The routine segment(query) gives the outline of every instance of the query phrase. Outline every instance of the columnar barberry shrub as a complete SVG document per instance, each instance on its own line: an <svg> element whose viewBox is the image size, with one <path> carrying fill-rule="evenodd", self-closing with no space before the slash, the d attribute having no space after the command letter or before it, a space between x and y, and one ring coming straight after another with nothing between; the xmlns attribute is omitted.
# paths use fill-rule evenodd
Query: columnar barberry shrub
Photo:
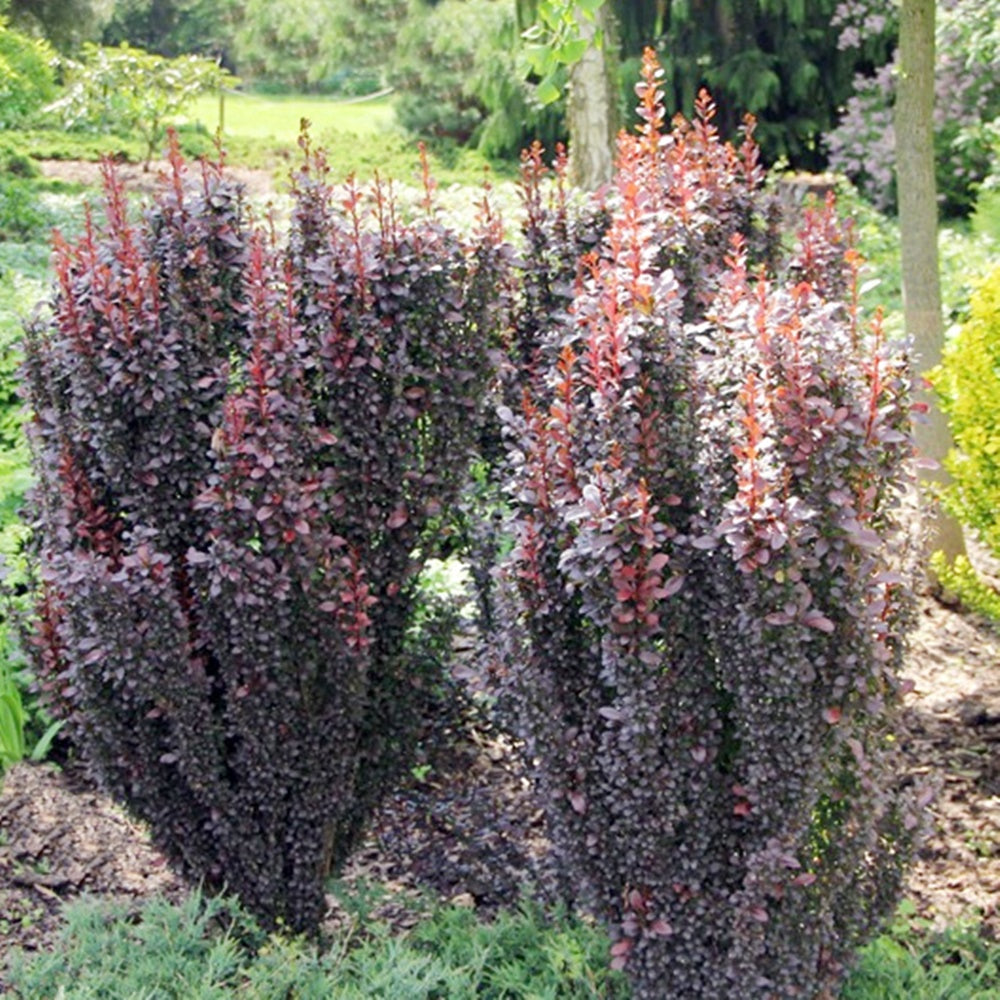
<svg viewBox="0 0 1000 1000"><path fill-rule="evenodd" d="M497 226L487 215L469 243L439 224L431 211L406 223L386 187L330 187L322 156L307 149L305 166L296 176L288 234L250 223L239 190L219 166L206 165L193 183L175 149L170 175L141 221L133 221L113 169L106 172L106 220L89 222L79 243L57 243L54 319L29 331L26 370L35 472L35 522L41 594L34 639L36 666L106 785L152 826L155 838L187 872L227 886L268 921L313 930L323 913L323 878L354 846L370 810L405 759L434 679L432 663L412 646L416 574L435 546L427 528L454 499L480 425L481 398L492 370L487 349L498 322L489 291L504 280Z"/></svg>
<svg viewBox="0 0 1000 1000"><path fill-rule="evenodd" d="M891 713L903 687L897 676L905 592L883 548L896 526L895 505L910 444L907 369L878 328L861 329L852 295L858 263L830 205L810 213L784 259L754 221L761 178L752 141L733 151L713 132L707 99L697 121L664 130L658 66L647 51L641 93L642 132L622 138L610 222L599 251L583 259L570 308L554 314L543 336L548 369L527 387L509 423L516 546L503 571L509 599L500 668L513 717L534 761L567 891L595 908L611 929L613 963L629 972L637 997L731 998L816 997L838 981L853 951L896 900L913 820L890 779ZM762 252L768 266L750 266L749 247Z"/></svg>

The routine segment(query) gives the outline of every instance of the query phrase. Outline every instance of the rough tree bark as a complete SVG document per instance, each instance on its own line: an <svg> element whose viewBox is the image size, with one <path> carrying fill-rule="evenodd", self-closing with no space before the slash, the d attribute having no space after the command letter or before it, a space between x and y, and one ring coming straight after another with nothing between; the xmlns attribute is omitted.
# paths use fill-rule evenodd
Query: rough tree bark
<svg viewBox="0 0 1000 1000"><path fill-rule="evenodd" d="M614 28L610 5L605 2L598 11L593 22L580 18L580 33L589 43L585 54L570 70L567 116L570 141L570 180L585 190L595 190L610 180L613 174L615 141L619 126L618 103L615 83ZM599 30L604 36L604 44L599 47L593 42Z"/></svg>
<svg viewBox="0 0 1000 1000"><path fill-rule="evenodd" d="M913 341L917 373L926 372L940 361L944 338L937 247L937 206L934 162L933 123L935 47L935 0L903 0L900 10L899 56L900 69L895 110L895 137L905 326ZM932 496L949 477L941 464L952 445L947 419L925 387L918 395L928 405L927 420L917 425L917 445L920 455L939 464L937 469L921 469L922 504L928 551L942 550L950 561L966 551L959 522L938 508Z"/></svg>

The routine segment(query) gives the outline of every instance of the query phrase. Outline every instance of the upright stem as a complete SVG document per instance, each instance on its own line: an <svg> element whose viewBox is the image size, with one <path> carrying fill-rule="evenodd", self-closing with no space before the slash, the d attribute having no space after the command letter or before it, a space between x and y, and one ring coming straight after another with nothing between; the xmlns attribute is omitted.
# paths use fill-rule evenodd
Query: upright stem
<svg viewBox="0 0 1000 1000"><path fill-rule="evenodd" d="M583 57L571 68L567 110L570 139L570 179L576 185L587 190L594 190L611 180L613 172L615 139L619 125L616 88L615 49L613 38L613 21L607 2L597 12L593 21L580 17L580 34L590 43ZM594 43L599 29L605 40L600 48Z"/></svg>
<svg viewBox="0 0 1000 1000"><path fill-rule="evenodd" d="M944 340L937 246L937 209L933 125L935 50L935 0L903 0L900 11L899 59L900 69L895 115L896 156L905 326L913 341L917 372L921 375L940 362ZM938 463L938 469L921 469L923 513L932 515L924 518L928 549L943 551L949 561L966 551L960 524L943 510L934 510L936 493L950 480L942 464L952 444L948 422L926 386L921 387L917 396L929 405L926 420L916 427L917 446L921 457Z"/></svg>

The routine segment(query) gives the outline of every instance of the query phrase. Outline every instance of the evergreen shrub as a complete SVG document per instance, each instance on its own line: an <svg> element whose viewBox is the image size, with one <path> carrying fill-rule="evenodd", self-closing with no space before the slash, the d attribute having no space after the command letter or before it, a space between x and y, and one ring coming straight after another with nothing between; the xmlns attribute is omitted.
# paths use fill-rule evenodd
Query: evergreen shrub
<svg viewBox="0 0 1000 1000"><path fill-rule="evenodd" d="M953 514L972 529L994 557L1000 556L1000 268L994 270L972 296L969 315L955 338L947 345L941 365L929 375L950 423L955 446L945 463L953 479L943 499ZM955 591L968 606L1000 621L1000 594L976 574L967 559L961 558L950 568L938 554L935 565L944 585Z"/></svg>
<svg viewBox="0 0 1000 1000"><path fill-rule="evenodd" d="M519 36L513 7L488 0L448 0L430 7L414 3L412 16L401 26L394 57L387 79L399 91L395 115L407 131L433 141L473 145L487 156L516 158L520 150L537 137L548 143L564 136L560 112L537 106L517 64Z"/></svg>
<svg viewBox="0 0 1000 1000"><path fill-rule="evenodd" d="M496 667L509 716L533 760L566 893L603 918L613 938L613 964L627 971L637 998L685 997L718 1000L822 996L840 981L856 949L895 905L916 819L908 797L894 783L891 720L904 686L897 675L909 593L885 549L899 526L897 505L911 448L907 358L859 321L856 303L858 260L831 204L810 211L786 251L775 238L752 135L737 150L719 140L706 95L694 120L664 128L661 71L648 51L643 64L639 135L622 136L604 240L580 261L567 299L537 323L537 358L517 405L506 408L515 547L503 570L502 641ZM528 251L523 262L529 283L538 257Z"/></svg>
<svg viewBox="0 0 1000 1000"><path fill-rule="evenodd" d="M41 591L32 645L35 670L107 788L150 824L155 839L184 870L213 884L224 883L265 921L311 932L323 914L323 878L355 845L367 816L406 759L434 683L436 663L418 649L416 583L421 561L434 553L433 526L462 483L492 365L488 346L500 318L491 296L506 268L495 224L486 212L468 242L435 221L429 194L425 214L405 222L386 186L332 188L322 158L305 144L306 162L294 179L288 235L251 221L239 189L220 166L207 164L195 179L174 147L169 175L142 219L133 222L113 167L105 169L105 220L90 219L79 242L56 241L53 319L28 329L25 373L35 474L33 513Z"/></svg>
<svg viewBox="0 0 1000 1000"><path fill-rule="evenodd" d="M25 180L15 175L0 176L0 241L27 242L43 235L53 221L51 215L40 202L36 184L29 180Z"/></svg>

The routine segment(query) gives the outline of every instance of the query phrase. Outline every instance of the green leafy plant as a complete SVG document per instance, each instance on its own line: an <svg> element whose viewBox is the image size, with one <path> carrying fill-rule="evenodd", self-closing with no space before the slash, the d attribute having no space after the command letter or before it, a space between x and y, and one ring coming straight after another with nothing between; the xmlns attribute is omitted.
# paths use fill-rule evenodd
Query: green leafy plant
<svg viewBox="0 0 1000 1000"><path fill-rule="evenodd" d="M993 585L983 579L966 556L957 556L953 563L949 564L941 551L931 554L931 566L946 591L956 596L964 607L996 622L1000 622L1000 591Z"/></svg>
<svg viewBox="0 0 1000 1000"><path fill-rule="evenodd" d="M10 640L5 635L0 645L0 782L4 771L11 766L26 758L36 762L44 759L48 753L52 743L62 726L58 721L51 724L33 745L29 745L26 736L28 717L22 699L21 687L11 668L8 657L10 652Z"/></svg>
<svg viewBox="0 0 1000 1000"><path fill-rule="evenodd" d="M537 0L535 6L536 21L523 32L524 47L523 54L526 70L540 79L535 88L536 99L544 105L555 103L560 97L567 80L567 70L580 61L590 44L581 34L582 21L594 22L597 11L606 0ZM598 28L594 33L593 44L600 47L604 44L603 35Z"/></svg>
<svg viewBox="0 0 1000 1000"><path fill-rule="evenodd" d="M929 377L949 418L955 446L946 463L953 480L944 495L944 503L962 522L970 527L994 555L1000 555L1000 269L995 269L972 296L969 315L956 336L946 347L942 363ZM977 578L967 560L958 561L953 567L946 567L939 555L935 564L943 582L972 608L1000 620L1000 594Z"/></svg>
<svg viewBox="0 0 1000 1000"><path fill-rule="evenodd" d="M24 725L24 714L21 702L20 691L11 675L6 661L0 660L0 778L5 770L25 756L23 731Z"/></svg>
<svg viewBox="0 0 1000 1000"><path fill-rule="evenodd" d="M839 983L853 955L896 904L917 818L909 798L895 786L891 731L903 684L898 675L908 603L906 587L889 560L889 542L900 537L899 508L910 450L910 377L905 354L886 343L879 321L865 327L854 304L859 262L831 201L808 213L788 250L774 239L757 148L749 135L738 150L720 141L707 94L698 102L696 119L665 130L661 71L648 50L639 87L641 132L619 140L619 165L604 238L569 277L569 304L536 314L535 352L527 351L521 398L505 415L511 440L510 475L517 545L503 570L506 586L499 668L512 724L534 761L567 894L592 908L610 928L614 964L627 972L637 999L819 997ZM544 274L566 231L556 215L550 237L524 256L527 275Z"/></svg>
<svg viewBox="0 0 1000 1000"><path fill-rule="evenodd" d="M55 95L55 81L52 66L54 52L46 42L20 33L9 28L5 17L0 13L0 129L20 124L29 118Z"/></svg>
<svg viewBox="0 0 1000 1000"><path fill-rule="evenodd" d="M979 928L971 924L960 924L943 929L936 929L917 917L915 905L904 899L895 918L884 933L864 949L841 994L841 1000L992 1000L1000 987L1000 947Z"/></svg>
<svg viewBox="0 0 1000 1000"><path fill-rule="evenodd" d="M67 62L67 78L64 96L49 107L66 129L141 135L144 141L147 165L164 140L169 124L197 95L235 84L235 79L212 60L194 56L185 56L169 59L123 43L114 49L88 43L84 48L82 62Z"/></svg>

